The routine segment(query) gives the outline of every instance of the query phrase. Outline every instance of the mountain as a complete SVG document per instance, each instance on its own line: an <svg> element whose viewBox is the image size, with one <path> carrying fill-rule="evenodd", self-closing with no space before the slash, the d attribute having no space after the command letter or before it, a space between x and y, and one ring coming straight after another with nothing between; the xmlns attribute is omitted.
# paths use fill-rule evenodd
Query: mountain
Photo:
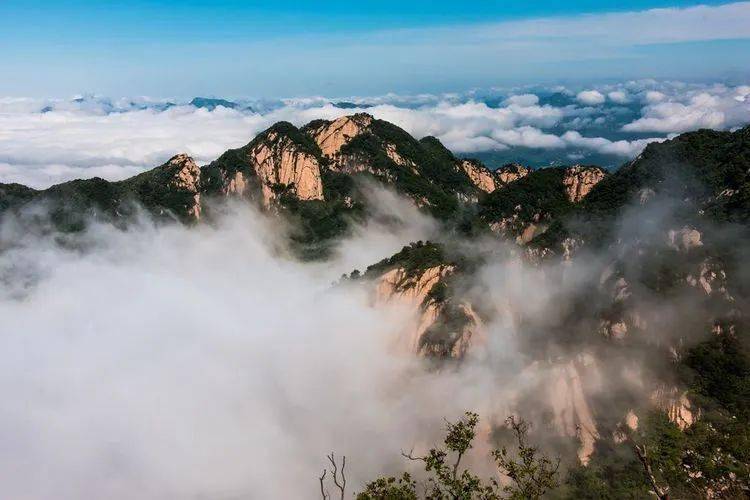
<svg viewBox="0 0 750 500"><path fill-rule="evenodd" d="M651 486L631 445L637 438L649 443L656 481L668 486L676 497L740 497L747 494L750 457L750 354L746 316L750 295L750 276L745 269L750 246L750 127L731 132L701 130L648 146L638 157L611 173L592 164L534 169L511 163L493 171L477 160L457 158L434 137L416 139L395 125L362 113L331 120L316 120L299 128L287 122L276 123L240 148L230 150L201 168L188 155L179 154L152 170L123 181L76 180L39 191L16 184L0 184L0 217L18 216L28 230L77 232L93 219L124 226L143 209L164 223L197 224L212 220L223 199L245 200L270 214L293 222L288 244L302 259L324 259L353 225L373 214L370 185L387 186L439 221L441 230L435 241L416 241L364 269L351 271L342 281L366 289L376 304L400 304L414 312L414 320L400 336L400 350L422 357L434 370L489 356L487 347L506 331L520 332L520 377L534 389L512 403L559 445L571 464L564 492L570 498L648 497ZM504 279L539 284L525 293L497 294ZM551 310L538 311L535 294L548 293Z"/></svg>
<svg viewBox="0 0 750 500"><path fill-rule="evenodd" d="M191 100L189 104L197 108L204 108L210 111L212 111L217 107L221 106L230 109L234 109L238 107L237 103L223 99L216 98L196 97Z"/></svg>
<svg viewBox="0 0 750 500"><path fill-rule="evenodd" d="M365 114L355 114L332 121L316 120L300 128L286 122L280 122L261 133L245 146L227 151L208 165L198 168L188 156L181 154L148 172L122 182L108 182L101 179L80 180L58 185L42 191L25 190L21 187L5 186L2 210L18 210L27 202L44 200L69 215L85 212L96 217L123 217L129 213L124 204L137 203L159 216L170 215L182 221L194 221L201 218L206 200L230 196L247 198L268 209L288 210L308 221L314 219L316 210L326 212L326 216L340 219L343 214L356 215L363 200L358 180L367 179L390 187L413 200L430 214L448 222L464 209L482 206L489 218L491 201L478 201L528 175L531 170L520 165L509 164L493 172L478 161L457 158L433 136L416 140L399 127ZM339 236L340 232L323 232L318 239ZM531 180L548 173L544 170L533 173ZM569 182L572 174L558 181ZM578 202L582 196L577 195L571 202Z"/></svg>

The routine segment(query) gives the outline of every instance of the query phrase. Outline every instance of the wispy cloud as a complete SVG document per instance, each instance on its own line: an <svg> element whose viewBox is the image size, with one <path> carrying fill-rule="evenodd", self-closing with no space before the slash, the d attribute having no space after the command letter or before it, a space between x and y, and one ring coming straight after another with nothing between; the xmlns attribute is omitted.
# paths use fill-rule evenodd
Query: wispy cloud
<svg viewBox="0 0 750 500"><path fill-rule="evenodd" d="M750 65L750 2L738 2L722 5L534 18L490 23L459 23L448 26L372 31L344 30L328 32L299 30L262 38L235 36L185 36L174 42L147 45L136 37L91 43L44 46L43 41L33 41L36 48L41 42L45 50L26 50L23 43L4 46L3 71L14 76L0 81L0 93L44 95L92 90L109 94L181 95L207 93L263 96L421 91L441 92L459 88L523 82L647 77L705 79L734 75L747 76Z"/></svg>
<svg viewBox="0 0 750 500"><path fill-rule="evenodd" d="M619 44L644 44L733 39L750 37L747 27L750 23L750 2L737 2L715 6L702 5L684 8L662 8L639 11L583 15L571 17L554 17L520 21L505 22L486 26L476 31L487 41L522 40L543 43L556 43L568 40L595 40L606 45Z"/></svg>

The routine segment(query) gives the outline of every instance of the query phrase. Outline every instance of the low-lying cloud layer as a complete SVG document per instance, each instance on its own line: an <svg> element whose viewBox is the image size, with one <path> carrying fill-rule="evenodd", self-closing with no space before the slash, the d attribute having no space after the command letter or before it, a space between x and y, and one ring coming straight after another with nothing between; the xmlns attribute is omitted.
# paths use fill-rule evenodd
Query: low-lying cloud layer
<svg viewBox="0 0 750 500"><path fill-rule="evenodd" d="M528 372L511 384L522 364L508 323L487 324L492 340L492 359L468 363L463 370L430 371L414 354L400 351L398 336L413 326L416 311L393 304L375 305L372 289L356 284L332 285L341 272L391 254L411 239L432 237L435 228L412 208L398 206L402 229L386 231L376 225L363 226L339 246L338 258L321 264L301 264L280 254L280 225L247 207L233 207L213 226L153 226L147 218L125 232L97 224L60 246L54 237L35 237L6 219L0 229L0 266L2 333L0 337L0 386L10 403L0 408L0 433L2 437L0 497L69 500L82 498L141 499L186 498L306 498L314 495L325 454L332 450L349 457L347 469L351 491L355 491L376 474L406 467L398 451L415 444L420 450L440 437L442 417L453 419L469 408L501 422L507 415L514 395L537 386L540 374ZM525 278L522 268L497 266L488 276L503 277L498 294L519 295ZM392 212L401 201L384 192L374 194L375 203ZM541 307L552 296L541 289L529 308ZM476 456L486 466L486 454Z"/></svg>
<svg viewBox="0 0 750 500"><path fill-rule="evenodd" d="M243 211L225 218L218 228L154 228L147 222L127 233L99 226L83 237L87 252L71 254L47 240L24 240L6 227L3 240L22 244L23 249L0 254L0 268L4 279L22 268L39 278L23 299L0 296L2 363L0 386L11 402L0 409L0 433L3 437L1 496L5 498L240 498L304 498L313 494L324 454L332 450L358 456L351 478L368 472L366 467L385 464L385 449L395 456L404 436L418 431L422 408L434 405L440 387L427 381L419 391L409 389L409 371L417 368L415 359L389 354L389 344L409 315L408 311L371 308L363 289L331 289L332 268L300 265L275 255L272 243L280 236L259 214ZM392 252L398 247L385 248L377 231L366 236L379 241L378 251ZM383 446L383 454L366 449L367 443Z"/></svg>
<svg viewBox="0 0 750 500"><path fill-rule="evenodd" d="M605 161L611 167L637 155L647 143L698 128L732 129L748 122L750 111L750 86L704 85L673 82L639 81L577 89L532 87L478 91L459 94L365 97L350 98L344 102L322 98L305 98L274 101L238 101L234 109L221 106L211 110L168 100L83 98L67 100L0 99L0 182L18 182L39 188L74 178L98 176L115 181L156 166L178 152L187 152L201 164L208 163L229 148L246 144L259 132L281 119L300 125L317 118L329 119L362 110L399 125L417 138L434 134L458 155L502 152L505 159L522 159L527 151L543 151L548 162Z"/></svg>
<svg viewBox="0 0 750 500"><path fill-rule="evenodd" d="M482 414L482 429L470 457L486 467L489 428L517 410L541 433L565 432L573 449L577 428L559 424L591 414L590 404L569 395L580 390L601 399L599 416L622 418L624 408L606 409L622 395L646 397L651 388L643 351L600 359L567 336L554 338L576 310L572 306L580 292L601 286L600 276L609 263L606 255L582 257L571 264L530 267L508 253L500 240L472 241L465 252L492 251L480 270L456 284L487 309L486 344L451 369L428 370L414 354L398 351L398 337L414 325L416 311L374 301L372 290L355 282L333 283L341 273L390 255L411 240L435 238L436 226L407 202L386 191L374 191L371 200L384 219L401 218L395 229L368 222L339 244L335 260L307 265L287 258L283 250L284 224L246 206L229 207L213 224L154 226L147 217L125 230L95 224L81 234L38 236L7 218L0 225L0 387L8 402L0 408L0 471L0 497L48 500L92 498L159 500L165 498L307 498L314 495L326 452L348 455L349 491L359 491L366 480L407 467L398 452L414 445L418 454L440 437L442 418L454 419L467 409ZM646 207L622 221L622 242L660 241L672 223L667 209ZM697 311L698 305L671 299L652 303L648 318L669 317L675 328L655 328L653 338L665 340L691 322L684 311ZM519 344L532 341L543 335L550 354L532 363ZM597 337L595 323L582 333Z"/></svg>

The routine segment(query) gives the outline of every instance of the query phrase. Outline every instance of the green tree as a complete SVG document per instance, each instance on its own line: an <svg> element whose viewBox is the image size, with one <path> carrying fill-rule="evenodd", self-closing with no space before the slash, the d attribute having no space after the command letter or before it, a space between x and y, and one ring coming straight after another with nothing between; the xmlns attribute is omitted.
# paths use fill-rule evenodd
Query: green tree
<svg viewBox="0 0 750 500"><path fill-rule="evenodd" d="M492 454L500 471L512 480L512 483L503 487L503 491L509 494L509 498L516 500L533 500L541 498L546 492L558 486L557 476L560 463L559 459L554 463L545 456L537 456L538 449L527 444L527 437L529 426L524 420L517 420L512 415L505 421L515 434L517 442L517 449L516 458L504 447L499 450L495 450Z"/></svg>
<svg viewBox="0 0 750 500"><path fill-rule="evenodd" d="M418 500L416 489L416 483L408 473L404 473L400 478L390 477L384 478L380 478L367 484L364 491L357 495L357 500Z"/></svg>
<svg viewBox="0 0 750 500"><path fill-rule="evenodd" d="M540 456L537 448L527 444L528 424L511 416L506 422L516 438L516 452L511 454L506 447L491 453L500 473L508 477L508 484L502 485L494 477L485 482L476 474L461 465L472 446L479 418L476 413L468 412L459 421L447 423L443 447L432 448L423 456L415 456L413 452L401 454L407 459L423 463L427 478L420 485L406 472L400 477L382 477L366 484L364 490L356 496L357 500L497 500L505 498L535 500L559 484L557 480L559 460L555 463L545 456ZM325 474L320 478L323 497L327 498L323 485ZM331 471L335 479L336 464Z"/></svg>

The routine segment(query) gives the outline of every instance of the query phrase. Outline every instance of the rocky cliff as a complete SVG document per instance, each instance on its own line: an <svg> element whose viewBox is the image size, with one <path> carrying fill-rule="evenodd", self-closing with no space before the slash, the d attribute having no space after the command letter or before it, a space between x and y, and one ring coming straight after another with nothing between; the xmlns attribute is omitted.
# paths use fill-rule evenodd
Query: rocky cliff
<svg viewBox="0 0 750 500"><path fill-rule="evenodd" d="M272 130L263 135L260 141L249 151L249 159L262 184L264 202L269 205L279 191L289 189L299 200L323 200L323 189L319 162L315 155L305 150L290 137L280 131Z"/></svg>
<svg viewBox="0 0 750 500"><path fill-rule="evenodd" d="M166 170L173 171L172 177L168 182L168 188L178 193L186 193L192 196L192 203L185 207L185 211L188 216L197 220L200 219L201 211L201 196L200 192L201 180L201 171L192 158L185 154L180 154L171 158L166 164L160 167Z"/></svg>
<svg viewBox="0 0 750 500"><path fill-rule="evenodd" d="M495 172L495 177L504 185L506 185L516 181L528 175L532 170L517 163L512 163L500 167Z"/></svg>
<svg viewBox="0 0 750 500"><path fill-rule="evenodd" d="M313 138L318 145L323 155L330 159L334 159L339 155L341 148L347 144L354 138L368 130L373 121L373 116L364 113L348 116L344 116L331 122L323 120L316 121L309 124L305 127L305 132Z"/></svg>
<svg viewBox="0 0 750 500"><path fill-rule="evenodd" d="M576 165L565 170L563 181L568 199L573 203L578 203L605 177L606 173L604 170L598 167Z"/></svg>
<svg viewBox="0 0 750 500"><path fill-rule="evenodd" d="M399 346L404 351L431 358L448 358L461 359L472 348L482 346L486 337L482 320L467 300L455 300L450 281L457 271L456 265L445 260L440 248L429 243L408 246L388 260L370 267L364 276L374 283L375 304L393 304L413 310L414 322L400 336ZM437 265L424 267L430 261Z"/></svg>

